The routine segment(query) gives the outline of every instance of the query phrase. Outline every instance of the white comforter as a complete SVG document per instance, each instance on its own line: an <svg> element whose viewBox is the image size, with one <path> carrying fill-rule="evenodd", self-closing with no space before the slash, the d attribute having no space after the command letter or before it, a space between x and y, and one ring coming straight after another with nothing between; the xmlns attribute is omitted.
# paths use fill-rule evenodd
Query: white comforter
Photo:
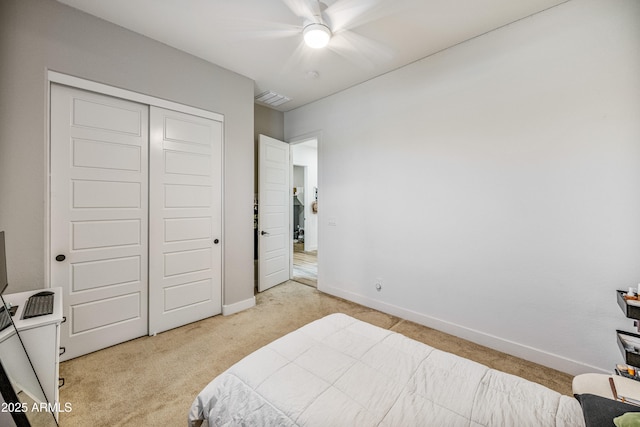
<svg viewBox="0 0 640 427"><path fill-rule="evenodd" d="M440 351L396 333L357 320L343 314L334 314L309 324L252 353L216 378L197 396L190 410L189 425L195 427L204 419L212 426L417 426L585 426L581 408L577 400L516 376L503 373L466 359Z"/></svg>

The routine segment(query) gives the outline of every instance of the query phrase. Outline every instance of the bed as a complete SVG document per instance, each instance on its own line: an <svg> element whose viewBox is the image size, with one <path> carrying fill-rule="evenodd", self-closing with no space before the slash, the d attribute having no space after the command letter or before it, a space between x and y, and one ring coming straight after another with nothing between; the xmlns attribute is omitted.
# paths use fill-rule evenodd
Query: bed
<svg viewBox="0 0 640 427"><path fill-rule="evenodd" d="M575 398L560 394L543 386L431 347L394 332L363 322L343 314L331 314L290 333L247 356L211 381L194 400L189 413L189 426L375 426L581 426L585 425L580 405Z"/></svg>

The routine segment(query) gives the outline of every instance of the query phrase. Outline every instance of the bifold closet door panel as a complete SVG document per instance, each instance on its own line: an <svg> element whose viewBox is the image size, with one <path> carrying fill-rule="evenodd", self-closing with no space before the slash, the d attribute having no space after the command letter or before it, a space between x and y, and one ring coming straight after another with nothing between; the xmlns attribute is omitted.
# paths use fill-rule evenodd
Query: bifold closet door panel
<svg viewBox="0 0 640 427"><path fill-rule="evenodd" d="M222 270L222 152L223 124L219 121L194 116L151 106L150 111L150 184L149 274L149 331L150 335L221 313L222 303L221 292Z"/></svg>
<svg viewBox="0 0 640 427"><path fill-rule="evenodd" d="M51 285L63 287L64 311L67 321L61 325L61 345L66 348L61 361L148 334L148 106L52 83L50 120L51 132L50 257Z"/></svg>

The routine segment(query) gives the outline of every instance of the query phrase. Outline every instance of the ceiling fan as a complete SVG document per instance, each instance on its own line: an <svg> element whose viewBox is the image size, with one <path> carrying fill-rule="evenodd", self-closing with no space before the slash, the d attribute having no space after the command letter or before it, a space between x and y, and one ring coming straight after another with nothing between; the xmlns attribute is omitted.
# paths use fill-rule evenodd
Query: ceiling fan
<svg viewBox="0 0 640 427"><path fill-rule="evenodd" d="M383 17L393 12L389 7L397 8L403 0L339 0L335 1L325 0L329 5L319 0L281 0L302 22L294 29L281 34L289 36L296 35L305 41L303 46L318 49L326 48L362 67L374 66L374 62L384 61L393 58L394 52L382 43L360 34L357 30L358 27Z"/></svg>
<svg viewBox="0 0 640 427"><path fill-rule="evenodd" d="M306 45L312 48L322 48L326 46L330 40L333 34L327 22L327 19L323 19L322 12L327 9L327 5L319 1L309 4L312 8L311 13L312 13L311 17L307 16L300 16L304 18L303 31L303 37Z"/></svg>

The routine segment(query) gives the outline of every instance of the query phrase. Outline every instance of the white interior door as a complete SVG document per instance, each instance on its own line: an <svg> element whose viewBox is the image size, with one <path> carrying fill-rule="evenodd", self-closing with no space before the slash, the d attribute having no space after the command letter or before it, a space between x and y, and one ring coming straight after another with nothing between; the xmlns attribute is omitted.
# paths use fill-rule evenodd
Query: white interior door
<svg viewBox="0 0 640 427"><path fill-rule="evenodd" d="M290 144L259 134L259 154L258 158L259 192L258 223L259 230L258 290L261 292L290 279L290 263L291 251L289 214L292 195L292 189L290 185Z"/></svg>
<svg viewBox="0 0 640 427"><path fill-rule="evenodd" d="M222 250L221 246L222 206L222 148L223 128L221 122L151 106L150 115L150 196L149 333L153 334L221 313Z"/></svg>
<svg viewBox="0 0 640 427"><path fill-rule="evenodd" d="M147 334L148 208L148 106L54 84L51 88L51 205L50 268L51 285L63 287L65 323L61 325L61 345L66 348L62 361Z"/></svg>

